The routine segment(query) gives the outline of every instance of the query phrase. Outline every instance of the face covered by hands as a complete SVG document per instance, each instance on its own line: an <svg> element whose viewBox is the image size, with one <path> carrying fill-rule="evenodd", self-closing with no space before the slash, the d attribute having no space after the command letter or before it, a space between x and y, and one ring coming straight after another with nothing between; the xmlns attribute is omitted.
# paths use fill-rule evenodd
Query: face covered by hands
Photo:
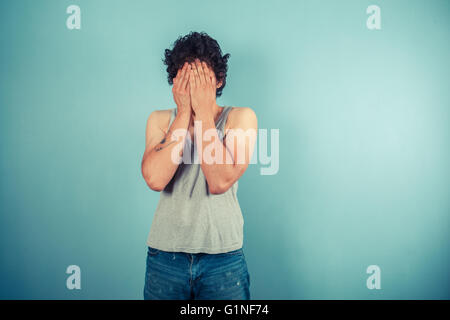
<svg viewBox="0 0 450 320"><path fill-rule="evenodd" d="M191 65L189 84L191 103L192 109L196 116L208 116L212 115L213 107L216 102L216 91L217 87L215 74L211 68L204 62L202 62L197 58Z"/></svg>

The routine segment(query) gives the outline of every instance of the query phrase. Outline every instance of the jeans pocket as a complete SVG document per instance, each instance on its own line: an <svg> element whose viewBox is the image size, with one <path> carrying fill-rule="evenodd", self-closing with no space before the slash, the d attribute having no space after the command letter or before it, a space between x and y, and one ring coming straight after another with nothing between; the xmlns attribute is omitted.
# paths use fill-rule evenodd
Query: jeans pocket
<svg viewBox="0 0 450 320"><path fill-rule="evenodd" d="M160 250L149 246L148 249L148 255L153 256L157 255L160 251Z"/></svg>
<svg viewBox="0 0 450 320"><path fill-rule="evenodd" d="M231 255L229 256L236 255L243 255L243 249L241 248L239 249L227 252L225 252L225 255Z"/></svg>

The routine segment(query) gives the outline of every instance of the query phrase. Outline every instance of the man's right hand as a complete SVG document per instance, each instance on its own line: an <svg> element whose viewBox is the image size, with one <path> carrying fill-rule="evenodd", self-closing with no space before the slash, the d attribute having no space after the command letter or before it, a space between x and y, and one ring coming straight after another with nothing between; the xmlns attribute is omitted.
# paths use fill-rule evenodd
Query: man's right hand
<svg viewBox="0 0 450 320"><path fill-rule="evenodd" d="M189 63L185 62L182 68L178 69L177 75L173 80L173 87L172 89L174 100L177 106L177 112L182 113L191 114L191 101L190 97L189 76L191 67Z"/></svg>

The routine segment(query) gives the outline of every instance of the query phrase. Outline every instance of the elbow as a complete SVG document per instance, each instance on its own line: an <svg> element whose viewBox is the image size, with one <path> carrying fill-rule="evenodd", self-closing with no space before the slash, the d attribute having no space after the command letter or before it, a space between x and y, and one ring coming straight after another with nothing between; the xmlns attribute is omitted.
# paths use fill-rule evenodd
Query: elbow
<svg viewBox="0 0 450 320"><path fill-rule="evenodd" d="M213 194L222 194L229 190L243 173L245 171L246 167L241 167L237 173L237 175L235 175L227 177L221 177L221 181L219 180L215 180L214 182L210 183L208 181L208 188L210 193Z"/></svg>
<svg viewBox="0 0 450 320"><path fill-rule="evenodd" d="M153 176L144 176L144 180L145 180L148 187L154 191L160 192L165 189L166 184L161 181L160 181Z"/></svg>
<svg viewBox="0 0 450 320"><path fill-rule="evenodd" d="M165 189L166 184L162 181L153 175L149 175L145 170L142 170L142 174L145 181L147 185L151 190L159 192Z"/></svg>
<svg viewBox="0 0 450 320"><path fill-rule="evenodd" d="M213 194L222 194L226 192L231 186L230 184L224 183L217 183L213 184L209 184L208 187L210 193Z"/></svg>
<svg viewBox="0 0 450 320"><path fill-rule="evenodd" d="M152 189L154 191L160 192L164 190L165 187L166 186L161 183L159 183L156 181L151 180L147 181L146 179L147 184L151 190Z"/></svg>

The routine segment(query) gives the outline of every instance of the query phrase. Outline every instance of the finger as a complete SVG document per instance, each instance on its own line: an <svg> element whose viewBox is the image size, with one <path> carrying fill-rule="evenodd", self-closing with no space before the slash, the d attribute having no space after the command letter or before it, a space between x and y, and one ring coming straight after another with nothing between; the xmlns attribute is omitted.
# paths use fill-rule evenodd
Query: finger
<svg viewBox="0 0 450 320"><path fill-rule="evenodd" d="M191 93L191 88L189 80L187 83L187 87L186 88L188 94L189 92L189 100L191 101L192 94Z"/></svg>
<svg viewBox="0 0 450 320"><path fill-rule="evenodd" d="M200 85L200 83L197 67L195 63L193 63L192 66L192 72L194 84L195 86Z"/></svg>
<svg viewBox="0 0 450 320"><path fill-rule="evenodd" d="M217 89L216 84L216 79L214 70L213 70L211 66L209 69L209 73L211 84L211 86L215 89Z"/></svg>
<svg viewBox="0 0 450 320"><path fill-rule="evenodd" d="M205 78L207 83L212 84L213 77L213 73L212 69L206 62L202 62L203 69L205 74Z"/></svg>
<svg viewBox="0 0 450 320"><path fill-rule="evenodd" d="M181 72L179 68L176 75L173 79L173 86L174 88L178 88L178 84L177 86L178 82L180 73Z"/></svg>
<svg viewBox="0 0 450 320"><path fill-rule="evenodd" d="M180 79L180 75L182 70L182 68L179 68L177 71L176 77L175 77L177 81Z"/></svg>
<svg viewBox="0 0 450 320"><path fill-rule="evenodd" d="M182 90L186 89L186 86L189 80L189 75L190 65L186 63L185 64L183 67L182 76L181 84L180 85Z"/></svg>
<svg viewBox="0 0 450 320"><path fill-rule="evenodd" d="M197 68L200 84L204 85L205 83L206 85L206 80L203 69L201 61L198 59L196 59L195 63Z"/></svg>
<svg viewBox="0 0 450 320"><path fill-rule="evenodd" d="M196 61L197 59L192 63L192 65L194 72L194 77L197 85L200 86L201 82L200 80L198 66Z"/></svg>
<svg viewBox="0 0 450 320"><path fill-rule="evenodd" d="M189 64L187 64L182 68L184 68L183 73L183 77L181 81L181 89L186 89L186 86L189 81L189 71L190 67Z"/></svg>
<svg viewBox="0 0 450 320"><path fill-rule="evenodd" d="M202 68L204 73L205 81L207 85L211 85L211 78L210 69L206 63L206 62L203 61L202 64Z"/></svg>
<svg viewBox="0 0 450 320"><path fill-rule="evenodd" d="M192 88L193 90L196 86L196 79L195 75L194 71L195 72L193 67L191 67L190 74L189 82L191 90Z"/></svg>
<svg viewBox="0 0 450 320"><path fill-rule="evenodd" d="M191 67L189 82L189 88L191 103L192 105L192 100L195 95L194 92L196 88L196 82L193 69Z"/></svg>
<svg viewBox="0 0 450 320"><path fill-rule="evenodd" d="M182 89L185 88L185 84L183 87L183 82L186 72L186 63L179 69L179 73L177 79L177 83L178 89Z"/></svg>

